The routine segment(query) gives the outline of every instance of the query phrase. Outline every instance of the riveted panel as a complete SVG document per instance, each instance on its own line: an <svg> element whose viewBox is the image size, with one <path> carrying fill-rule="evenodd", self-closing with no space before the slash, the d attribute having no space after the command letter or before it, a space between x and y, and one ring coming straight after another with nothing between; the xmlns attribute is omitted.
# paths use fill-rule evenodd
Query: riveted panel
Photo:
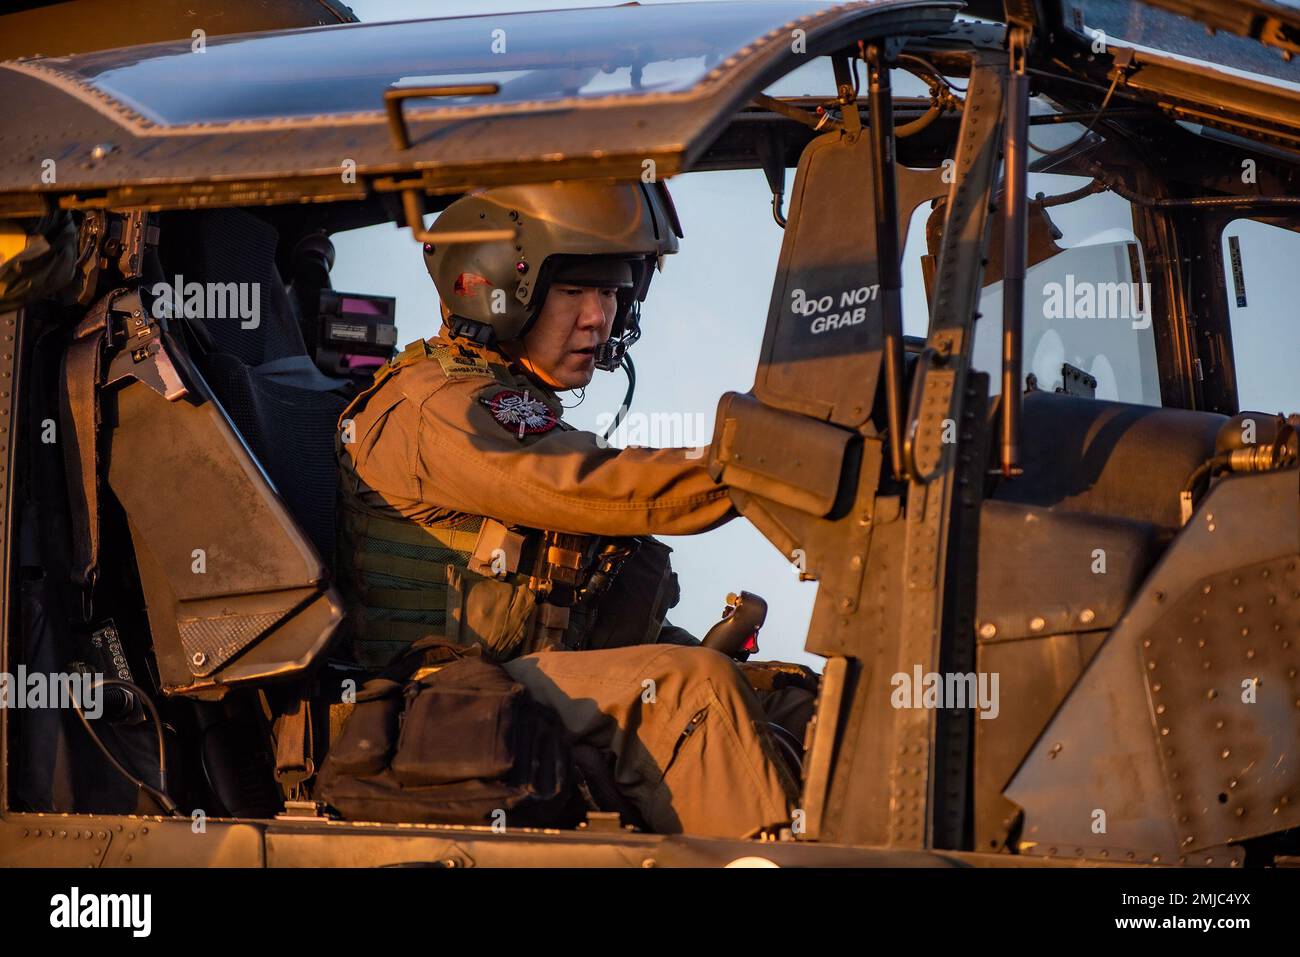
<svg viewBox="0 0 1300 957"><path fill-rule="evenodd" d="M82 816L71 815L25 814L0 822L0 864L7 867L94 867L102 864L112 838L111 830Z"/></svg>
<svg viewBox="0 0 1300 957"><path fill-rule="evenodd" d="M1180 849L1193 850L1263 835L1300 825L1300 758L1295 748L1300 726L1300 560L1293 556L1208 576L1183 595L1165 618L1143 636L1142 658L1166 776L1174 801Z"/></svg>

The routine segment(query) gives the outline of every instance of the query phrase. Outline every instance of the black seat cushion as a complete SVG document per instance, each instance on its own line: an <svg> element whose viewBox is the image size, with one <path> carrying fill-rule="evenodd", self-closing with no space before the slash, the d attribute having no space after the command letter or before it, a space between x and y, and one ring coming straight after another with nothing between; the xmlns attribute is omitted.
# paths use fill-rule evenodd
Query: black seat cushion
<svg viewBox="0 0 1300 957"><path fill-rule="evenodd" d="M333 441L338 419L347 402L344 382L321 375L309 357L294 306L275 265L279 236L270 224L243 210L225 209L167 215L163 218L161 250L165 281L172 283L179 274L184 283L258 283L259 321L254 327L238 318L202 317L184 320L202 327L211 343L207 351L193 357L209 386L306 535L327 565L333 565L337 472Z"/></svg>
<svg viewBox="0 0 1300 957"><path fill-rule="evenodd" d="M1179 494L1191 472L1214 454L1215 436L1227 417L1213 413L1150 407L1037 391L1024 396L1021 449L1024 475L1000 481L991 498L1038 506L1058 506L1072 511L1146 522L1170 530L1181 525Z"/></svg>
<svg viewBox="0 0 1300 957"><path fill-rule="evenodd" d="M337 393L302 389L282 384L256 373L233 356L213 354L204 363L209 384L302 529L312 541L328 566L333 564L337 470L333 447L337 420L348 400Z"/></svg>
<svg viewBox="0 0 1300 957"><path fill-rule="evenodd" d="M214 344L213 351L234 356L247 365L256 366L281 357L307 355L307 348L292 305L275 264L279 235L272 225L239 209L222 209L166 216L162 222L162 247L165 281L173 283L179 274L185 283L256 283L259 296L258 325L250 329L238 318L203 317L189 321L200 323Z"/></svg>

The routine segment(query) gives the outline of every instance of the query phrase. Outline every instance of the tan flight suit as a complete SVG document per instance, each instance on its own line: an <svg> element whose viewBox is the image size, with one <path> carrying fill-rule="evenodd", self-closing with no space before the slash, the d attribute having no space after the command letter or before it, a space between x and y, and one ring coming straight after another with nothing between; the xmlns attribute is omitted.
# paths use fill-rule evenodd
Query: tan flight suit
<svg viewBox="0 0 1300 957"><path fill-rule="evenodd" d="M442 629L454 640L474 640L485 628L469 621L476 616L493 622L485 644L532 696L555 711L572 737L615 754L615 780L656 832L742 837L788 821L798 789L767 736L763 706L734 663L666 624L660 629L663 612L677 600L662 585L618 603L638 605L645 619L617 640L627 647L603 647L604 604L585 634L575 624L542 630L546 613L531 592L462 571L488 517L507 526L589 536L643 536L702 532L735 517L725 487L715 483L688 449L603 449L595 436L561 422L562 403L498 353L437 338L406 347L393 370L346 410L340 420L339 456L342 472L340 578L350 603L373 606L355 613L358 659L375 665L416 637ZM645 538L637 555L653 557L667 548ZM434 578L439 560L449 562L446 582ZM615 587L637 578L627 567ZM484 609L473 605L475 594L488 594Z"/></svg>

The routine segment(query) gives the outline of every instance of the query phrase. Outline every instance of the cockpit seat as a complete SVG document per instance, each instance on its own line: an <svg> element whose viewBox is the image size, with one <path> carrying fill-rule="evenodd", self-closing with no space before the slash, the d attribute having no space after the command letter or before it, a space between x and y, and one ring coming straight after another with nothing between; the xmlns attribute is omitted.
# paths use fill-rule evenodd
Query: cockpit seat
<svg viewBox="0 0 1300 957"><path fill-rule="evenodd" d="M1164 531L1176 530L1181 524L1179 494L1192 471L1214 454L1216 433L1227 419L1224 415L1180 409L1149 407L1035 390L1024 396L1021 446L1024 475L999 482L992 499L1148 523Z"/></svg>
<svg viewBox="0 0 1300 957"><path fill-rule="evenodd" d="M257 324L235 317L208 316L188 321L202 344L194 358L212 390L293 515L328 566L333 560L337 482L334 441L338 417L347 403L346 382L322 374L309 356L292 299L287 293L276 266L278 234L270 224L242 210L224 209L172 216L163 221L163 259L168 281L180 274L186 282L255 284L259 293Z"/></svg>

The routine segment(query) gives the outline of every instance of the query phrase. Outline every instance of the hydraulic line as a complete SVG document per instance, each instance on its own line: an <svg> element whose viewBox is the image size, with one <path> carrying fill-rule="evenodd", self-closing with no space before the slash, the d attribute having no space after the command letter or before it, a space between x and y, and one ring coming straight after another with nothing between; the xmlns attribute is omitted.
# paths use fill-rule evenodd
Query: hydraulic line
<svg viewBox="0 0 1300 957"><path fill-rule="evenodd" d="M180 810L166 793L166 762L162 723L156 706L140 687L131 682L114 678L102 678L92 684L92 688L108 686L120 686L132 692L142 703L154 723L158 745L159 788L155 788L134 775L118 761L101 739L82 710L79 702L73 701L74 709L93 741L115 769L138 788L146 793L170 814L180 817Z"/></svg>

